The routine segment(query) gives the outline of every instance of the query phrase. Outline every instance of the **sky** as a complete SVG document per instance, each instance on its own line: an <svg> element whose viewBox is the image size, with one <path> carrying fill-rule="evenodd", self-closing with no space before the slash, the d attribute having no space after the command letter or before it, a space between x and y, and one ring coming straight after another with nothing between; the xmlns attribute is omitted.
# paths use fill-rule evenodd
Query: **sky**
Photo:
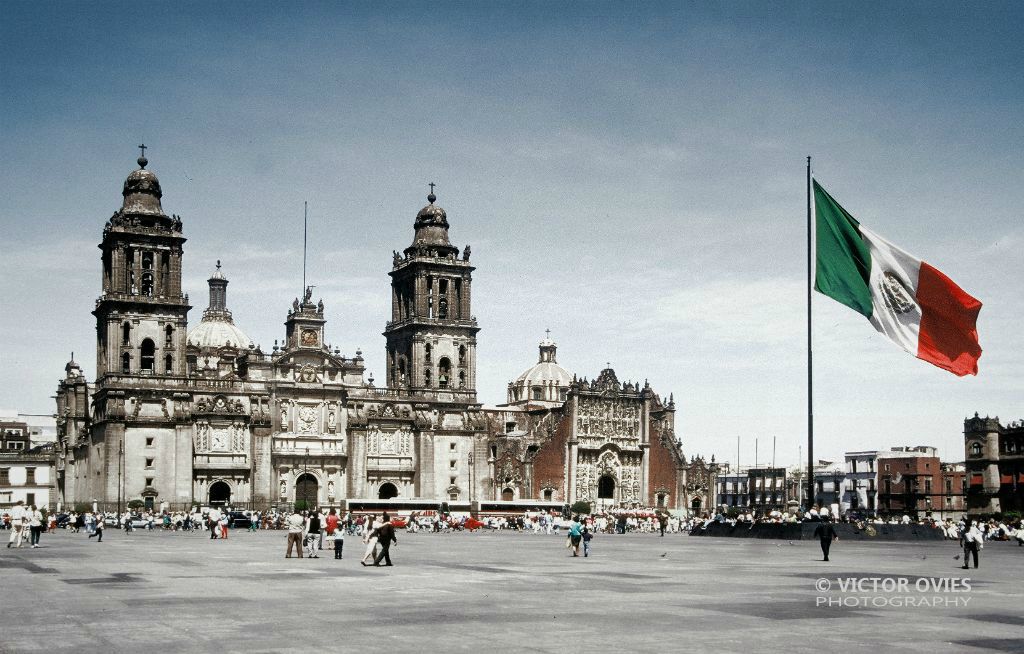
<svg viewBox="0 0 1024 654"><path fill-rule="evenodd" d="M815 457L836 462L847 451L933 444L945 461L963 460L962 420L976 412L1010 421L1024 417L1024 253L1024 53L1018 45L1024 10L1020 3L612 3L20 3L0 7L0 219L5 247L0 262L0 408L46 414L70 353L95 378L95 320L90 313L100 292L99 244L104 223L120 207L122 182L135 167L140 142L162 185L164 211L182 216L185 237L184 282L196 324L209 299L206 280L221 259L235 322L266 350L283 337L286 312L302 287L303 202L309 203L308 279L326 305L327 340L349 357L360 347L369 372L382 384L391 254L411 244L414 218L433 181L455 245L472 244L480 401L503 403L507 384L538 359L538 343L550 328L560 365L591 379L609 362L621 380L648 380L655 392L676 399L676 431L686 453L747 465L773 462L792 466L807 457L806 156L813 156L815 177L864 225L939 268L984 304L977 324L983 351L978 377L958 378L902 352L854 312L819 294L813 297Z"/></svg>

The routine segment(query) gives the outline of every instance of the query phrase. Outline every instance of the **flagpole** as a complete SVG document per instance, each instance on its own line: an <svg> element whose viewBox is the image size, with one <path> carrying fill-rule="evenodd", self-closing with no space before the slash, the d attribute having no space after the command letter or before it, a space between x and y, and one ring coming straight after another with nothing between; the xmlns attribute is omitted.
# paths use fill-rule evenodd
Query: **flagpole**
<svg viewBox="0 0 1024 654"><path fill-rule="evenodd" d="M812 204L811 157L808 155L806 176L807 190L807 383L808 419L807 502L807 510L813 503L814 491L813 463L814 459L813 446L813 376L812 353L812 264Z"/></svg>

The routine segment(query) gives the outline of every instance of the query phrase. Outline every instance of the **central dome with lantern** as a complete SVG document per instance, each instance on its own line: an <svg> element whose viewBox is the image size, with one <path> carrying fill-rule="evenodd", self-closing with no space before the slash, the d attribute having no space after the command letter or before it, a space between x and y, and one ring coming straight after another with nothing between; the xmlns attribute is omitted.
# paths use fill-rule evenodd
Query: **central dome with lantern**
<svg viewBox="0 0 1024 654"><path fill-rule="evenodd" d="M208 308L204 311L202 320L188 331L188 345L190 349L197 349L204 353L211 353L224 347L240 349L250 348L254 342L233 322L232 314L226 307L226 289L228 281L221 271L221 264L218 260L216 269L208 281L209 285L210 300Z"/></svg>
<svg viewBox="0 0 1024 654"><path fill-rule="evenodd" d="M539 343L539 359L537 363L526 370L514 381L508 384L508 404L530 404L548 406L557 406L565 402L569 388L573 381L573 375L556 362L557 344L548 337Z"/></svg>

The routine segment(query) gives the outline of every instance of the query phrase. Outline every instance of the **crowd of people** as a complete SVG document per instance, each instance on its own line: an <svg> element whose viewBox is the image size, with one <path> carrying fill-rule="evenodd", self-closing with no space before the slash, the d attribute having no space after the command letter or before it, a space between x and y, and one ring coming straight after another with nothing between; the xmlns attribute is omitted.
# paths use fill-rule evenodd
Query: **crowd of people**
<svg viewBox="0 0 1024 654"><path fill-rule="evenodd" d="M733 526L771 523L832 522L854 523L861 529L887 524L920 525L941 530L944 538L963 542L964 535L971 527L967 518L938 520L928 516L915 520L908 515L881 517L835 516L828 506L815 505L805 511L792 512L775 510L759 514L745 509L735 512L720 511L713 515L685 517L654 509L615 509L567 518L559 511L526 511L522 513L485 515L448 514L437 511L415 511L405 516L390 516L388 522L392 527L410 532L445 533L477 529L550 535L572 529L576 521L591 534L657 533L661 535L689 533L717 522ZM292 512L278 510L236 511L195 507L189 511L126 511L122 512L74 511L59 514L19 503L0 512L0 528L11 530L8 546L38 546L42 533L63 528L75 533L83 532L101 542L104 526L130 532L135 529L208 532L211 539L226 539L232 529L294 531ZM310 520L321 529L316 542L321 550L328 535L330 547L338 540L338 559L345 535L365 538L380 526L380 514L340 512L335 508L302 512L303 534L307 534ZM1020 518L1002 520L992 519L978 521L979 542L994 540L1015 540L1024 547L1024 527Z"/></svg>

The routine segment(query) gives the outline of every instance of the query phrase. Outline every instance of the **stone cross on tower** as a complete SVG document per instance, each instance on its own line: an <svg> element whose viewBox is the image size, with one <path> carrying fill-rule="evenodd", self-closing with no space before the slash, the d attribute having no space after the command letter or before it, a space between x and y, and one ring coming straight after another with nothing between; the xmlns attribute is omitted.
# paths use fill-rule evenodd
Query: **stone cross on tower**
<svg viewBox="0 0 1024 654"><path fill-rule="evenodd" d="M143 143L136 147L139 147L141 154L142 157L145 157L145 150L148 148Z"/></svg>
<svg viewBox="0 0 1024 654"><path fill-rule="evenodd" d="M551 330L549 328L545 330L546 336L547 339L550 340L550 334Z"/></svg>

